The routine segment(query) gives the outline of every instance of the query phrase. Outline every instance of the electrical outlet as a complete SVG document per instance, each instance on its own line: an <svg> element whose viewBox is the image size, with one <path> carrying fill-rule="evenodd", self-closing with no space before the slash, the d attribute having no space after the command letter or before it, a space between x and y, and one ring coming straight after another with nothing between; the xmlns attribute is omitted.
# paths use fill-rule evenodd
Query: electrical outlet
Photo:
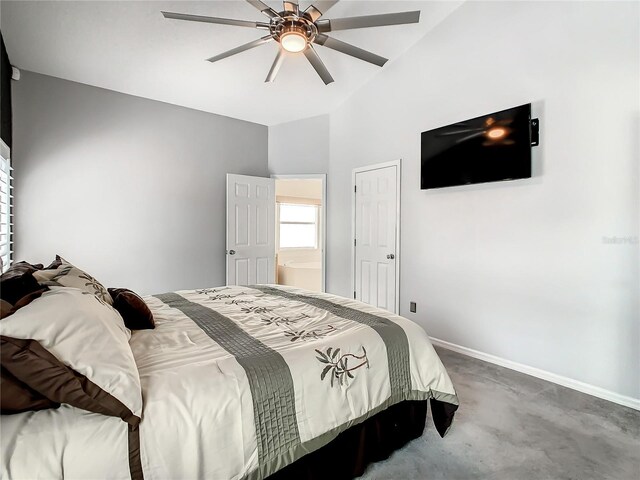
<svg viewBox="0 0 640 480"><path fill-rule="evenodd" d="M410 302L410 312L415 313L416 313L416 302Z"/></svg>

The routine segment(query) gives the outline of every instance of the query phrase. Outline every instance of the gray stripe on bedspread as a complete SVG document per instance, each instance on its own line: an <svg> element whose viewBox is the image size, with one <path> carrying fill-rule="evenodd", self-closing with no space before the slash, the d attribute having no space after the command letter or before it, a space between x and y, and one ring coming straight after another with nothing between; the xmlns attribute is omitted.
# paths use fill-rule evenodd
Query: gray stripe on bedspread
<svg viewBox="0 0 640 480"><path fill-rule="evenodd" d="M281 355L246 332L233 321L220 313L203 305L190 301L175 293L167 293L154 296L171 307L180 310L202 329L210 338L235 357L246 373L251 391L253 404L255 426L258 443L258 458L261 467L273 458L291 450L301 443L297 422L295 406L295 395L293 381L288 365Z"/></svg>
<svg viewBox="0 0 640 480"><path fill-rule="evenodd" d="M396 401L403 400L411 390L409 346L406 334L403 328L391 320L377 315L365 312L320 298L298 294L263 285L253 285L249 287L270 295L278 296L310 305L324 310L336 316L369 326L379 334L385 345L387 351L391 396Z"/></svg>

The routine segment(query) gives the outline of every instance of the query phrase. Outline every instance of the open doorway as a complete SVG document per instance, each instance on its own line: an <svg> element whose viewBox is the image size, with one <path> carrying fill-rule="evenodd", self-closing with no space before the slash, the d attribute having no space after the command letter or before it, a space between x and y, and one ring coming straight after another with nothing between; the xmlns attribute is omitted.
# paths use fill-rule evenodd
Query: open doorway
<svg viewBox="0 0 640 480"><path fill-rule="evenodd" d="M274 175L275 183L276 209L275 213L276 227L276 283L320 292L325 292L325 230L326 218L325 209L326 187L326 174L316 175Z"/></svg>

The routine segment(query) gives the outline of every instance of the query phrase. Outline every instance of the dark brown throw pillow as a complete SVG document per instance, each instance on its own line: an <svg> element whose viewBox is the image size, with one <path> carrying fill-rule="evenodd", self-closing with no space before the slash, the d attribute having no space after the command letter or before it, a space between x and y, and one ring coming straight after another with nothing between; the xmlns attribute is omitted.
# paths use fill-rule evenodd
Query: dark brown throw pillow
<svg viewBox="0 0 640 480"><path fill-rule="evenodd" d="M0 300L0 320L14 313L21 308L27 305L39 297L45 292L49 290L49 287L45 286L41 286L41 288L24 296L20 299L13 305L10 304L4 300Z"/></svg>
<svg viewBox="0 0 640 480"><path fill-rule="evenodd" d="M28 411L33 411L51 408L57 408L60 404L52 401L35 391L9 373L3 366L0 370L0 414L13 414Z"/></svg>
<svg viewBox="0 0 640 480"><path fill-rule="evenodd" d="M45 292L50 288L46 286L40 286L40 290L37 290L26 295L19 300L13 305L5 300L0 299L0 320L11 315L15 313L24 306L28 305Z"/></svg>
<svg viewBox="0 0 640 480"><path fill-rule="evenodd" d="M49 270L56 269L62 265L63 259L58 255L56 255L56 257L54 261L48 266L46 268L42 268L40 269Z"/></svg>
<svg viewBox="0 0 640 480"><path fill-rule="evenodd" d="M17 380L44 397L55 403L66 403L78 408L106 415L119 417L126 422L134 426L139 424L140 418L136 416L123 404L117 399L84 376L63 364L37 341L29 339L19 339L0 335L0 354L2 367ZM2 397L2 411L5 409L3 392Z"/></svg>
<svg viewBox="0 0 640 480"><path fill-rule="evenodd" d="M19 300L25 296L42 288L38 283L30 271L13 271L10 269L0 276L0 298L13 305Z"/></svg>
<svg viewBox="0 0 640 480"><path fill-rule="evenodd" d="M40 289L30 293L20 299L14 304L13 308L13 312L27 305L39 297L45 292L49 290L49 287L42 285Z"/></svg>
<svg viewBox="0 0 640 480"><path fill-rule="evenodd" d="M13 313L13 305L8 302L4 300L0 299L0 319L4 318L12 313Z"/></svg>
<svg viewBox="0 0 640 480"><path fill-rule="evenodd" d="M33 273L35 271L43 269L43 264L31 264L25 261L21 261L19 262L13 263L7 271L2 275L18 275L27 272Z"/></svg>
<svg viewBox="0 0 640 480"><path fill-rule="evenodd" d="M113 299L113 307L119 312L123 319L126 327L132 330L153 329L156 327L152 313L147 305L141 297L132 291L124 288L109 288L108 291Z"/></svg>

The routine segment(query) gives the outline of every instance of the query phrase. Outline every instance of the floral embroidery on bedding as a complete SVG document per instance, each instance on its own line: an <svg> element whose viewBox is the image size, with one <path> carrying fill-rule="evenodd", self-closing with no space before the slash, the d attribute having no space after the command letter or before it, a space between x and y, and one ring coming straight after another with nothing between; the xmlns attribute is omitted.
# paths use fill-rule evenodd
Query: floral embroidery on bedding
<svg viewBox="0 0 640 480"><path fill-rule="evenodd" d="M267 300L265 294L249 294L243 291L238 293L219 293L229 288L226 287L195 290L197 294L206 295L209 301L220 302L224 300L225 307L231 305L239 307L238 312L247 315L242 321L251 324L270 326L279 328L282 334L292 342L314 340L320 339L339 329L331 324L318 326L306 323L300 324L300 322L307 322L313 320L307 313L299 313L295 315L280 315L276 310L287 309L288 305L271 299Z"/></svg>
<svg viewBox="0 0 640 480"><path fill-rule="evenodd" d="M261 315L261 322L266 325L284 326L288 327L293 324L302 320L305 320L311 318L306 314L302 313L296 317L286 317L278 315L266 316L268 315ZM255 312L260 314L265 313L270 313L270 310L263 312Z"/></svg>
<svg viewBox="0 0 640 480"><path fill-rule="evenodd" d="M90 287L94 289L94 295L102 301L102 303L106 305L106 296L108 293L102 285L93 277L85 272L77 277L88 281L84 286Z"/></svg>
<svg viewBox="0 0 640 480"><path fill-rule="evenodd" d="M273 308L271 308L263 306L248 306L246 307L242 307L241 310L244 313L257 313L255 314L269 313L273 311Z"/></svg>
<svg viewBox="0 0 640 480"><path fill-rule="evenodd" d="M198 289L194 291L198 294L206 295L211 294L215 294L221 291L226 290L229 288L227 287L219 287L221 288L216 288Z"/></svg>
<svg viewBox="0 0 640 480"><path fill-rule="evenodd" d="M328 347L325 352L315 349L317 354L316 359L320 362L325 365L320 375L321 382L329 375L331 388L334 386L334 380L339 385L348 384L349 379L354 379L355 377L351 372L365 366L368 370L370 367L365 347L362 345L362 355L357 355L349 353L340 354L340 348L333 349L333 347ZM349 367L349 359L355 359L359 364Z"/></svg>
<svg viewBox="0 0 640 480"><path fill-rule="evenodd" d="M284 336L291 337L291 342L294 342L300 339L303 340L313 339L314 340L322 338L331 332L337 329L332 325L327 325L326 327L312 330L301 330L297 331L295 330L289 330L284 332Z"/></svg>
<svg viewBox="0 0 640 480"><path fill-rule="evenodd" d="M101 304L105 306L109 307L113 309L114 308L110 305L101 297L86 291L81 291L81 294L86 295L91 295Z"/></svg>
<svg viewBox="0 0 640 480"><path fill-rule="evenodd" d="M91 275L69 263L60 257L58 257L61 262L59 267L34 272L34 277L41 285L45 285L51 287L71 287L80 289L94 295L105 303L111 305L113 301L106 288Z"/></svg>
<svg viewBox="0 0 640 480"><path fill-rule="evenodd" d="M246 303L251 303L251 301L249 300L237 299L233 299L233 300L225 302L226 304L231 305L238 305Z"/></svg>

